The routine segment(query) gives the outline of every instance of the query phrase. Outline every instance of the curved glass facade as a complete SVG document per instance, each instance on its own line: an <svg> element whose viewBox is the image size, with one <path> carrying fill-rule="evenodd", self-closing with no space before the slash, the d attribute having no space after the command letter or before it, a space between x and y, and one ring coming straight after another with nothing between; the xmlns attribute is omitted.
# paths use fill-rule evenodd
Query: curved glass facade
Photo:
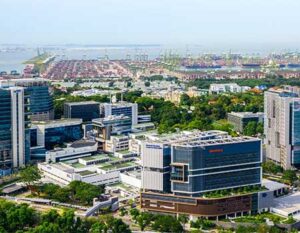
<svg viewBox="0 0 300 233"><path fill-rule="evenodd" d="M26 88L25 92L30 98L30 112L33 114L39 113L48 112L53 110L53 101L51 95L50 95L48 86L31 86Z"/></svg>

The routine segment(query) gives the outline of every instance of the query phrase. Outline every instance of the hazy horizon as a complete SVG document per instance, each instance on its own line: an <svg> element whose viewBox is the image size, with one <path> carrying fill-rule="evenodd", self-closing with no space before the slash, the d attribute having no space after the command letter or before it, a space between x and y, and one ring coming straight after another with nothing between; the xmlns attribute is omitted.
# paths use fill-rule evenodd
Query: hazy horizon
<svg viewBox="0 0 300 233"><path fill-rule="evenodd" d="M2 34L0 38L0 44L47 45L55 45L78 44L84 45L93 44L101 45L132 44L142 44L177 45L183 46L188 45L193 45L211 48L237 49L241 48L268 49L273 50L280 49L299 49L300 32L297 28L300 22L300 17L296 17L300 8L300 1L294 0L186 0L155 0L149 1L129 0L17 0L1 0L0 5L1 10L0 18L1 22L0 27Z"/></svg>

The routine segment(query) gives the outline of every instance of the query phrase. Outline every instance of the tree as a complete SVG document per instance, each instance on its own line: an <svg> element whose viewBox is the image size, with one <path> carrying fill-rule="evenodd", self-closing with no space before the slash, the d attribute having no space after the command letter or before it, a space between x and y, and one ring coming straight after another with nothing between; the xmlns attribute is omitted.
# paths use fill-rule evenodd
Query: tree
<svg viewBox="0 0 300 233"><path fill-rule="evenodd" d="M281 167L273 162L269 160L267 161L262 164L263 170L264 173L268 173L275 174L281 173L283 171L282 167Z"/></svg>
<svg viewBox="0 0 300 233"><path fill-rule="evenodd" d="M178 218L179 222L183 225L183 230L185 228L185 224L188 223L189 219L188 215L182 214L180 214Z"/></svg>
<svg viewBox="0 0 300 233"><path fill-rule="evenodd" d="M32 191L33 191L33 187L34 183L41 179L41 173L37 167L38 166L27 166L27 167L23 169L20 171L20 175L21 181L25 183L28 188Z"/></svg>
<svg viewBox="0 0 300 233"><path fill-rule="evenodd" d="M140 215L140 212L135 208L134 208L130 210L130 214L132 217L134 221L136 221L138 216Z"/></svg>
<svg viewBox="0 0 300 233"><path fill-rule="evenodd" d="M93 224L91 228L91 233L99 233L106 232L108 231L108 227L102 222L97 222Z"/></svg>
<svg viewBox="0 0 300 233"><path fill-rule="evenodd" d="M147 227L151 222L152 218L153 218L151 214L146 212L142 212L138 217L137 215L137 222L140 227L141 231L144 231L145 227Z"/></svg>
<svg viewBox="0 0 300 233"><path fill-rule="evenodd" d="M248 136L253 136L257 134L257 129L256 131L257 125L258 124L254 121L251 121L244 127L243 132L244 134Z"/></svg>
<svg viewBox="0 0 300 233"><path fill-rule="evenodd" d="M262 122L258 122L260 123L257 123L256 132L262 134L264 133L264 126Z"/></svg>
<svg viewBox="0 0 300 233"><path fill-rule="evenodd" d="M123 207L122 206L119 210L120 214L120 216L124 216L128 213L126 209Z"/></svg>
<svg viewBox="0 0 300 233"><path fill-rule="evenodd" d="M179 233L183 232L183 228L179 221L175 218L171 216L166 215L162 215L162 216L156 218L153 224L152 225L152 229L161 232L166 232Z"/></svg>
<svg viewBox="0 0 300 233"><path fill-rule="evenodd" d="M150 85L151 85L149 81L147 81L144 83L145 87L150 87Z"/></svg>
<svg viewBox="0 0 300 233"><path fill-rule="evenodd" d="M180 105L185 105L190 106L191 104L190 98L187 94L183 93L180 97Z"/></svg>
<svg viewBox="0 0 300 233"><path fill-rule="evenodd" d="M109 226L109 231L110 229L112 233L131 233L131 231L128 225L124 223L121 219L117 219L117 218L110 217L107 222L106 224Z"/></svg>
<svg viewBox="0 0 300 233"><path fill-rule="evenodd" d="M286 170L283 172L282 179L283 179L287 181L288 181L288 182L291 186L298 178L295 170Z"/></svg>

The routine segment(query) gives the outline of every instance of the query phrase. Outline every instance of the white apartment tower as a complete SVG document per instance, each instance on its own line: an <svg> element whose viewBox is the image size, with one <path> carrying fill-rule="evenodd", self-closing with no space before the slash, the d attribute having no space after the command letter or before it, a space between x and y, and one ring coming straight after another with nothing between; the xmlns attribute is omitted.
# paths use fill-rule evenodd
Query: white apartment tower
<svg viewBox="0 0 300 233"><path fill-rule="evenodd" d="M265 92L264 101L265 116L264 131L265 137L266 157L280 165L285 169L289 169L293 167L300 167L300 99L297 93L295 93L289 90L279 89L271 89Z"/></svg>

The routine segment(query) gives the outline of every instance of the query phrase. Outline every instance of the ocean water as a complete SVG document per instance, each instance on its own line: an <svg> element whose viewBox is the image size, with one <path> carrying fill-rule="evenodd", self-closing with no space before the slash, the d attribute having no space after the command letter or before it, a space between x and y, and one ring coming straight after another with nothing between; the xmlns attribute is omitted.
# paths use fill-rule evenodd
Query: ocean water
<svg viewBox="0 0 300 233"><path fill-rule="evenodd" d="M166 45L88 45L84 46L78 45L50 46L39 47L15 46L11 45L7 46L0 45L0 72L3 71L9 72L16 69L18 72L22 72L25 66L23 62L37 55L39 50L40 54L45 51L57 56L57 59L97 59L107 57L110 59L126 59L128 55L132 59L139 55L147 54L149 59L154 59L166 54L177 54L181 56L189 56L196 57L204 53L227 53L231 50L225 50L221 48L210 48L199 45L164 46ZM240 49L233 52L253 54L257 54L262 51L255 52L246 50Z"/></svg>
<svg viewBox="0 0 300 233"><path fill-rule="evenodd" d="M181 56L185 56L186 54L197 55L202 52L203 52L203 48L194 47L191 49L184 46L176 46L176 47L157 45L119 45L111 46L113 45L103 46L92 45L86 46L79 46L72 45L68 46L51 46L35 48L31 47L17 47L9 46L11 47L0 46L0 72L3 71L9 72L12 70L16 70L21 73L25 66L23 62L30 59L38 54L38 49L40 53L45 51L57 56L57 59L98 59L106 57L110 59L126 59L129 55L131 59L135 59L137 56L146 54L148 57L148 59L154 59L159 57L165 54L177 54Z"/></svg>
<svg viewBox="0 0 300 233"><path fill-rule="evenodd" d="M53 47L39 48L39 50L41 53L45 51L57 56L57 59L98 59L106 57L110 59L124 59L129 55L133 60L136 55L147 54L149 59L153 59L158 57L167 50L159 46L106 46L87 46L83 47L75 46L70 47L66 46L67 47ZM9 72L13 70L16 70L21 73L25 66L23 63L38 54L38 48L17 48L12 47L6 48L0 47L0 72L3 71Z"/></svg>

